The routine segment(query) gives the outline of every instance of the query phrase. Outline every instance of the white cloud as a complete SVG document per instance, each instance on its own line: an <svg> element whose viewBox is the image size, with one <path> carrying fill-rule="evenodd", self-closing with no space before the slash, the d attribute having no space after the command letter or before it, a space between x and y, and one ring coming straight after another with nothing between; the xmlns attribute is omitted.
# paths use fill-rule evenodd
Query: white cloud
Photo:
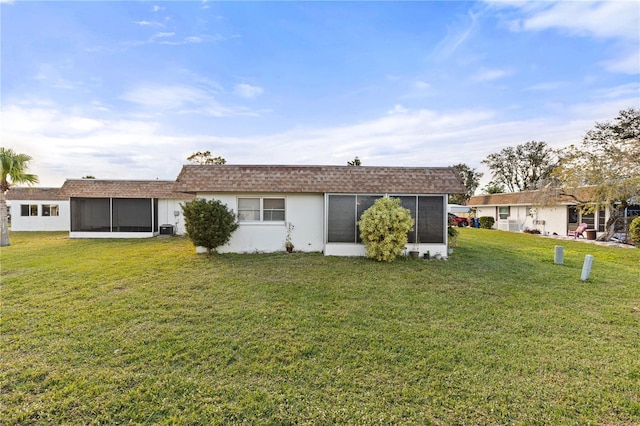
<svg viewBox="0 0 640 426"><path fill-rule="evenodd" d="M605 69L613 73L636 74L640 73L640 52L638 49L627 54L623 54L618 57L614 59L610 59L602 63Z"/></svg>
<svg viewBox="0 0 640 426"><path fill-rule="evenodd" d="M587 35L597 38L619 38L633 40L638 40L638 28L640 28L640 16L638 3L634 1L563 1L553 3L548 7L537 11L522 21L522 30L536 30L557 29L581 36Z"/></svg>
<svg viewBox="0 0 640 426"><path fill-rule="evenodd" d="M478 27L478 20L476 15L470 11L469 12L467 18L462 19L462 21L457 27L448 29L447 35L439 42L434 51L435 58L440 59L446 59L450 56L471 37Z"/></svg>
<svg viewBox="0 0 640 426"><path fill-rule="evenodd" d="M195 87L183 85L168 85L164 86L158 85L147 85L138 87L124 94L122 99L140 106L164 110L178 110L189 104L207 104L213 101L212 95L204 90Z"/></svg>
<svg viewBox="0 0 640 426"><path fill-rule="evenodd" d="M542 140L557 148L579 142L586 131L592 128L596 121L612 120L619 112L636 102L638 85L622 85L605 90L588 104L550 106L536 118L514 119L505 117L503 112L481 109L442 111L410 108L397 104L378 117L344 126L298 129L263 135L255 134L249 137L222 137L191 134L171 135L171 121L145 118L98 118L105 115L91 106L66 112L47 100L6 105L0 130L3 143L17 151L33 155L35 160L30 171L40 176L42 186L60 186L66 178L90 174L100 178L145 179L175 179L187 156L198 150L209 149L232 164L342 164L358 155L366 165L421 166L445 166L458 163L465 163L482 171L481 161L490 153L531 140ZM166 106L176 102L195 102L208 97L207 93L187 86L171 86L164 92L152 86L129 93L132 99L146 105L154 102ZM612 92L619 97L609 97Z"/></svg>
<svg viewBox="0 0 640 426"><path fill-rule="evenodd" d="M157 39L174 37L175 36L175 32L157 32L159 33L155 33L151 38L153 40Z"/></svg>
<svg viewBox="0 0 640 426"><path fill-rule="evenodd" d="M557 2L488 2L492 7L503 8L514 8L520 11L523 16L514 19L507 24L512 31L536 31L555 30L571 36L587 37L610 40L617 44L614 48L616 57L602 63L606 70L616 73L636 74L640 73L640 7L637 1L561 1Z"/></svg>
<svg viewBox="0 0 640 426"><path fill-rule="evenodd" d="M390 110L386 113L390 115L393 114L403 114L408 112L408 110L401 105L397 104Z"/></svg>
<svg viewBox="0 0 640 426"><path fill-rule="evenodd" d="M176 84L172 85L162 85L148 84L133 88L121 96L121 99L139 106L143 112L148 112L155 115L171 112L177 114L219 117L232 116L253 116L258 115L258 111L253 111L246 108L226 105L217 99L218 94L217 85L211 82L201 81L199 86L193 86Z"/></svg>
<svg viewBox="0 0 640 426"><path fill-rule="evenodd" d="M561 81L553 81L549 82L542 82L526 88L523 90L532 91L551 91L556 90L566 85L566 83Z"/></svg>
<svg viewBox="0 0 640 426"><path fill-rule="evenodd" d="M236 84L234 91L238 96L249 99L254 98L260 95L265 91L262 87L242 83L244 84Z"/></svg>
<svg viewBox="0 0 640 426"><path fill-rule="evenodd" d="M472 79L476 81L489 81L498 79L502 78L511 74L511 72L505 70L493 69L486 69L480 71L473 76L472 75Z"/></svg>

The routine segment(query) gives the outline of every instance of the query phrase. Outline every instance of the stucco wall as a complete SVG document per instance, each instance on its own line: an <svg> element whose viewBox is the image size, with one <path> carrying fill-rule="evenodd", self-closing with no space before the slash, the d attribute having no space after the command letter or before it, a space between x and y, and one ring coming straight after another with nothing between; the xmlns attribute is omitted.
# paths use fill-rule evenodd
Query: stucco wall
<svg viewBox="0 0 640 426"><path fill-rule="evenodd" d="M297 194L241 194L242 198L260 197L279 198L285 198L286 221L292 223L294 227L291 236L295 251L314 252L323 251L323 230L324 218L323 195ZM287 231L283 222L246 222L240 224L239 228L233 233L230 242L218 249L220 253L231 252L237 253L258 252L276 252L285 250L285 240ZM208 199L218 199L237 214L237 194L224 194L202 193L197 197Z"/></svg>
<svg viewBox="0 0 640 426"><path fill-rule="evenodd" d="M12 231L69 231L70 227L70 212L69 201L53 200L11 200L10 210L11 218L11 227ZM38 216L21 216L21 205L38 205ZM58 205L59 211L59 216L42 216L42 205Z"/></svg>
<svg viewBox="0 0 640 426"><path fill-rule="evenodd" d="M566 235L567 231L567 206L564 205L544 207L536 206L511 206L508 220L501 220L496 217L496 206L483 206L477 207L476 214L477 217L488 216L492 217L496 220L494 228L513 232L520 232L527 228L530 229L538 229L544 235L553 235L554 233L560 235ZM536 209L532 214L531 208Z"/></svg>
<svg viewBox="0 0 640 426"><path fill-rule="evenodd" d="M184 222L184 218L180 204L186 203L186 201L169 199L159 199L158 204L158 225L173 225L175 235L183 235L185 231Z"/></svg>

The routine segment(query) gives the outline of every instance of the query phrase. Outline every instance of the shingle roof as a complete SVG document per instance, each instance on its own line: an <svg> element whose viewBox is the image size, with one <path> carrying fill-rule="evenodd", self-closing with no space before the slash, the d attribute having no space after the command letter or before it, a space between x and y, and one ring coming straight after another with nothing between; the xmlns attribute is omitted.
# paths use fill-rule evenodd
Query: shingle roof
<svg viewBox="0 0 640 426"><path fill-rule="evenodd" d="M70 179L65 182L59 192L68 198L72 197L77 198L101 198L105 197L122 198L151 198L174 199L194 199L193 195L174 191L174 181L149 181L115 180L75 179Z"/></svg>
<svg viewBox="0 0 640 426"><path fill-rule="evenodd" d="M322 193L447 194L466 192L458 172L452 168L343 166L302 166L280 165L184 165L176 181L175 190L194 193L203 192Z"/></svg>
<svg viewBox="0 0 640 426"><path fill-rule="evenodd" d="M565 195L552 196L551 194L535 190L517 192L472 196L465 204L469 206L485 206L489 205L494 206L539 205L552 203L568 205L577 203L575 199ZM591 195L590 189L585 187L573 191L577 197L583 200L588 200Z"/></svg>
<svg viewBox="0 0 640 426"><path fill-rule="evenodd" d="M60 188L40 187L13 187L7 192L6 197L7 200L67 200L68 198L59 194Z"/></svg>

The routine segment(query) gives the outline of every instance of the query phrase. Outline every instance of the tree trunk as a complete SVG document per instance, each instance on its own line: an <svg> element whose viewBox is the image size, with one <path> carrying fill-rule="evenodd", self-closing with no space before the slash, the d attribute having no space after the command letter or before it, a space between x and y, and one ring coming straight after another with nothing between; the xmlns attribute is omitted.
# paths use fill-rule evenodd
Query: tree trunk
<svg viewBox="0 0 640 426"><path fill-rule="evenodd" d="M607 221L604 234L597 238L598 241L610 241L615 233L616 225L620 222L624 220L624 217L620 216L618 211L616 210L614 213Z"/></svg>
<svg viewBox="0 0 640 426"><path fill-rule="evenodd" d="M8 221L8 216L6 200L6 191L0 191L0 247L9 246L10 244L9 238Z"/></svg>

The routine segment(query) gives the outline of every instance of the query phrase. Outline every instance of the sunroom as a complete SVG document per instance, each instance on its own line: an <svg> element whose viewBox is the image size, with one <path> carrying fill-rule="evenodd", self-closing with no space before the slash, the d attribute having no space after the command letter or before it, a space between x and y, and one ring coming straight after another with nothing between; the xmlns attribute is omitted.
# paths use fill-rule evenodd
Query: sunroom
<svg viewBox="0 0 640 426"><path fill-rule="evenodd" d="M193 199L192 195L173 192L173 181L129 181L83 179L79 180L67 180L61 189L61 193L70 197L70 238L145 238L158 235L162 226L169 227L177 233L184 225L179 202Z"/></svg>

